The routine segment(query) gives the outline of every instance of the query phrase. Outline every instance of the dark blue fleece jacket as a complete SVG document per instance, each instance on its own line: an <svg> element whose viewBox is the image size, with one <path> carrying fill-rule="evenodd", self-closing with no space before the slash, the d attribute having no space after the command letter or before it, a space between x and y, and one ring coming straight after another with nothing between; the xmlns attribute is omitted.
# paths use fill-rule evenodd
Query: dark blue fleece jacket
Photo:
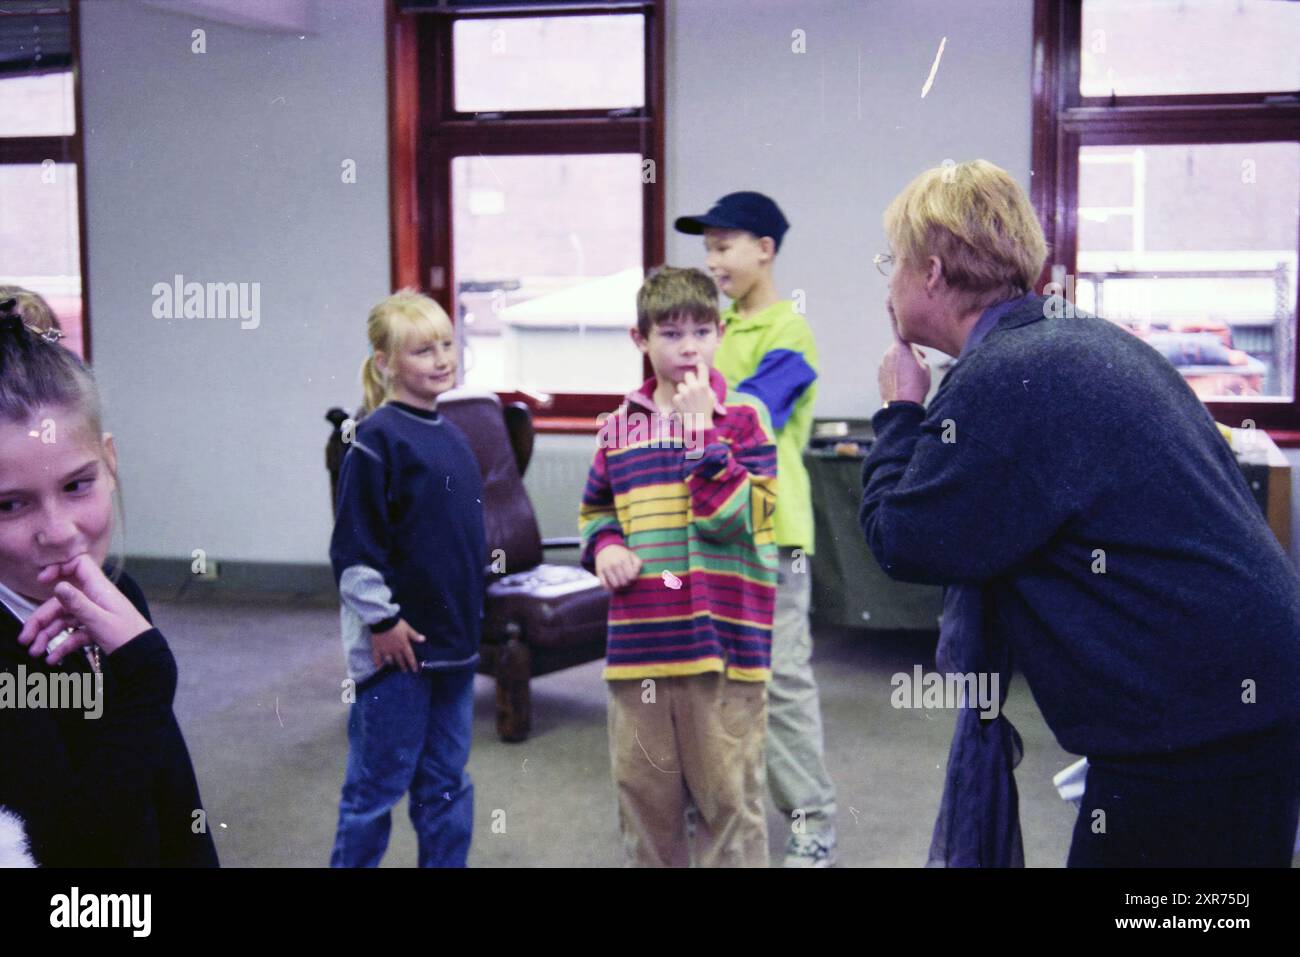
<svg viewBox="0 0 1300 957"><path fill-rule="evenodd" d="M1044 297L1031 297L1007 314L942 382L928 409L914 403L894 403L874 415L875 443L864 464L860 527L885 572L903 581L982 584L989 626L998 629L1061 746L1088 756L1157 755L1210 745L1271 728L1300 716L1300 588L1295 571L1267 526L1226 443L1203 405L1166 358L1120 327L1097 317L1045 318Z"/></svg>
<svg viewBox="0 0 1300 957"><path fill-rule="evenodd" d="M361 420L340 468L336 522L329 553L341 596L343 633L350 677L359 682L379 671L371 657L370 633L388 630L402 618L427 640L413 647L424 668L470 667L477 662L483 615L487 554L483 515L481 470L461 431L437 413L390 401Z"/></svg>

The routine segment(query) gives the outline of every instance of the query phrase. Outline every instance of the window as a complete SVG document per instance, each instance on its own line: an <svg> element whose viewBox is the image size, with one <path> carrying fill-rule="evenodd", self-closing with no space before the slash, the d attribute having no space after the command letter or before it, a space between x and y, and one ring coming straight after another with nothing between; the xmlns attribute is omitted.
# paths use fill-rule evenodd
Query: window
<svg viewBox="0 0 1300 957"><path fill-rule="evenodd" d="M82 146L79 126L76 60L77 10L72 0L16 0L0 7L0 210L0 286L20 286L40 294L50 304L66 337L64 344L89 359L89 331L83 281L85 258L82 213Z"/></svg>
<svg viewBox="0 0 1300 957"><path fill-rule="evenodd" d="M460 112L521 111L638 108L645 107L645 18L639 14L607 16L521 17L511 20L495 18L454 20L452 31L454 109Z"/></svg>
<svg viewBox="0 0 1300 957"><path fill-rule="evenodd" d="M1300 7L1274 0L1089 0L1082 4L1080 56L1080 93L1085 97L1252 93L1300 89L1300 61L1293 45L1300 22Z"/></svg>
<svg viewBox="0 0 1300 957"><path fill-rule="evenodd" d="M1033 195L1052 253L1043 281L1051 281L1079 306L1125 326L1168 356L1220 422L1272 429L1283 443L1300 443L1296 350L1297 258L1300 253L1300 93L1300 3L1253 0L1037 0L1035 14Z"/></svg>
<svg viewBox="0 0 1300 957"><path fill-rule="evenodd" d="M596 414L612 410L645 370L625 331L635 322L635 293L647 268L663 261L664 230L660 174L663 152L663 1L465 3L443 0L398 0L390 14L390 119L392 127L393 284L422 288L442 303L456 324L465 383L530 403L541 429L594 429Z"/></svg>

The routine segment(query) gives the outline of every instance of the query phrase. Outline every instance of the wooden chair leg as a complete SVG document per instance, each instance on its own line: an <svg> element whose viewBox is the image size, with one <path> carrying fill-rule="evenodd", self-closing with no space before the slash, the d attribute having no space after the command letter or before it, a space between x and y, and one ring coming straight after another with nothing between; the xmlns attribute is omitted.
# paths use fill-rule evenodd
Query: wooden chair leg
<svg viewBox="0 0 1300 957"><path fill-rule="evenodd" d="M506 643L497 662L497 728L500 739L509 742L520 742L528 738L531 722L530 683L531 671L529 647L517 638L511 638Z"/></svg>

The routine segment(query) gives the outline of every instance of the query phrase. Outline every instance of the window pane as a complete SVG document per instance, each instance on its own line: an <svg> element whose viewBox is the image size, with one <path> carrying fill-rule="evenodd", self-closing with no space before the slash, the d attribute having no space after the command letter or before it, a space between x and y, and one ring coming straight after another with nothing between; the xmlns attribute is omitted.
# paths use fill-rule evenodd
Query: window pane
<svg viewBox="0 0 1300 957"><path fill-rule="evenodd" d="M639 154L460 157L452 162L453 241L458 323L466 335L465 384L502 391L577 392L627 392L641 381L641 357L626 332L635 322L635 296L643 275L641 158Z"/></svg>
<svg viewBox="0 0 1300 957"><path fill-rule="evenodd" d="M17 285L41 294L53 309L67 338L63 343L82 355L82 311L77 183L75 164L6 164L0 168L0 285Z"/></svg>
<svg viewBox="0 0 1300 957"><path fill-rule="evenodd" d="M75 113L71 70L33 76L0 77L0 136L11 137L24 136L69 135L75 133Z"/></svg>
<svg viewBox="0 0 1300 957"><path fill-rule="evenodd" d="M1087 96L1161 95L1290 91L1300 89L1300 3L1261 0L1084 0L1081 39L1081 94Z"/></svg>
<svg viewBox="0 0 1300 957"><path fill-rule="evenodd" d="M1201 398L1236 396L1291 397L1294 370L1297 248L1300 244L1300 143L1255 143L1239 144L1083 147L1079 154L1078 273L1073 297L1080 307L1126 326L1171 358Z"/></svg>
<svg viewBox="0 0 1300 957"><path fill-rule="evenodd" d="M455 109L465 112L518 111L644 107L644 17L637 15L618 15L456 20L453 27L453 48Z"/></svg>

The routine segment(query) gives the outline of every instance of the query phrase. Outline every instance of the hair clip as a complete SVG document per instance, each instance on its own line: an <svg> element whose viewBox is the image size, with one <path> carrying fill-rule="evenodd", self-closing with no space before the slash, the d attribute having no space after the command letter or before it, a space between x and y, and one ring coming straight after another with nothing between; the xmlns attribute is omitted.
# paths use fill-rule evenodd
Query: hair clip
<svg viewBox="0 0 1300 957"><path fill-rule="evenodd" d="M52 327L43 331L38 330L28 325L29 330L51 343L56 343L67 336L59 329Z"/></svg>

